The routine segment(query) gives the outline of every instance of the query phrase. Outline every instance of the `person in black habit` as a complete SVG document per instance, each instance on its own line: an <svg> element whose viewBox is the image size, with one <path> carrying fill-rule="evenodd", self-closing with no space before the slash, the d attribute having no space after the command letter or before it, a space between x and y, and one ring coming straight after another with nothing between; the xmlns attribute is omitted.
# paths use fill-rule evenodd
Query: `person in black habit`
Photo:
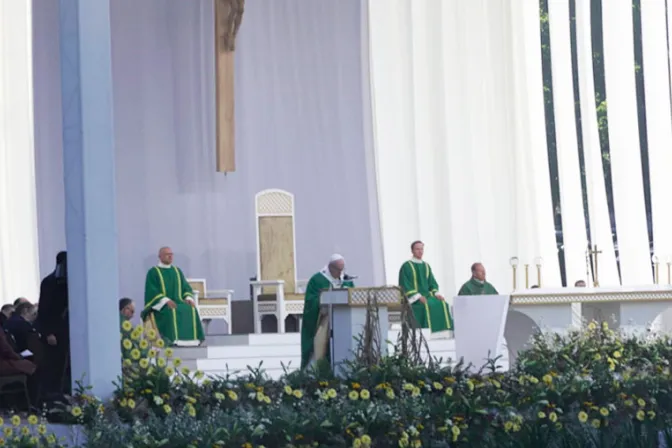
<svg viewBox="0 0 672 448"><path fill-rule="evenodd" d="M56 395L69 394L71 389L69 354L69 330L67 256L66 251L61 251L56 258L56 267L54 271L43 279L41 283L37 322L37 327L45 343L45 366L43 390L45 394Z"/></svg>

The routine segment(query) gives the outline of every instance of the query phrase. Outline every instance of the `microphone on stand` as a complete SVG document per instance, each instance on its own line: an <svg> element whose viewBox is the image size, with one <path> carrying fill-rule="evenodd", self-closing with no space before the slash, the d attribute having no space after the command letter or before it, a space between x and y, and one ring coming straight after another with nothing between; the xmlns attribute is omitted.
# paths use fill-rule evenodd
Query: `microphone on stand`
<svg viewBox="0 0 672 448"><path fill-rule="evenodd" d="M345 282L346 281L353 280L358 278L358 276L352 276L348 274L344 274L343 278Z"/></svg>

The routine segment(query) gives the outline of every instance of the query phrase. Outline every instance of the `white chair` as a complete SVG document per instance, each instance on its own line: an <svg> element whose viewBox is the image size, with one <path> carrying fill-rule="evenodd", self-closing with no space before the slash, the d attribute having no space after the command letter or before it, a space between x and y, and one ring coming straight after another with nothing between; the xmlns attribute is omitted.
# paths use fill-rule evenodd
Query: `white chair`
<svg viewBox="0 0 672 448"><path fill-rule="evenodd" d="M285 333L285 320L288 315L303 315L304 297L296 277L295 240L294 213L295 215L294 197L291 193L277 189L270 189L259 192L255 197L255 204L257 244L257 280L250 282L253 290L254 329L255 333L261 333L261 320L266 315L276 315L278 333Z"/></svg>
<svg viewBox="0 0 672 448"><path fill-rule="evenodd" d="M194 298L199 315L201 320L204 325L204 331L207 335L207 330L211 321L217 319L221 319L226 321L228 330L228 334L232 334L232 317L231 304L234 290L225 290L207 291L206 283L206 279L197 279L187 279L194 292Z"/></svg>

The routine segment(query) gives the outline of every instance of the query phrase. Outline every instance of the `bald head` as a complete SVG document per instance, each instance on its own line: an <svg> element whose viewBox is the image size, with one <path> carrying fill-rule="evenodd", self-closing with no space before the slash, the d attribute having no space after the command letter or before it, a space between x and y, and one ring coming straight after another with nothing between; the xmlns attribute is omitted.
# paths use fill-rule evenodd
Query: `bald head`
<svg viewBox="0 0 672 448"><path fill-rule="evenodd" d="M166 265L171 265L173 261L173 252L171 248L166 246L160 248L158 256L161 262L162 263Z"/></svg>
<svg viewBox="0 0 672 448"><path fill-rule="evenodd" d="M472 263L471 269L472 277L476 279L483 282L486 278L486 272L484 267L482 263L478 262L473 264Z"/></svg>

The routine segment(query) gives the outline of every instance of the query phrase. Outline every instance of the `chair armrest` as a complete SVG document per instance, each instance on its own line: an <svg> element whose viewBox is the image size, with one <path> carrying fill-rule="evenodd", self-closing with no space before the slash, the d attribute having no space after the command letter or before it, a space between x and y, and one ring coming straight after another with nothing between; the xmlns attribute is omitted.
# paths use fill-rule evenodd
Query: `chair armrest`
<svg viewBox="0 0 672 448"><path fill-rule="evenodd" d="M250 281L250 285L254 287L265 286L277 286L284 285L284 280L266 280L262 281Z"/></svg>
<svg viewBox="0 0 672 448"><path fill-rule="evenodd" d="M226 298L230 301L232 300L234 292L234 290L228 289L224 289L222 290L210 290L208 291L203 299L218 298Z"/></svg>
<svg viewBox="0 0 672 448"><path fill-rule="evenodd" d="M306 292L307 285L309 281L310 280L297 280L296 285L296 293L301 294Z"/></svg>

